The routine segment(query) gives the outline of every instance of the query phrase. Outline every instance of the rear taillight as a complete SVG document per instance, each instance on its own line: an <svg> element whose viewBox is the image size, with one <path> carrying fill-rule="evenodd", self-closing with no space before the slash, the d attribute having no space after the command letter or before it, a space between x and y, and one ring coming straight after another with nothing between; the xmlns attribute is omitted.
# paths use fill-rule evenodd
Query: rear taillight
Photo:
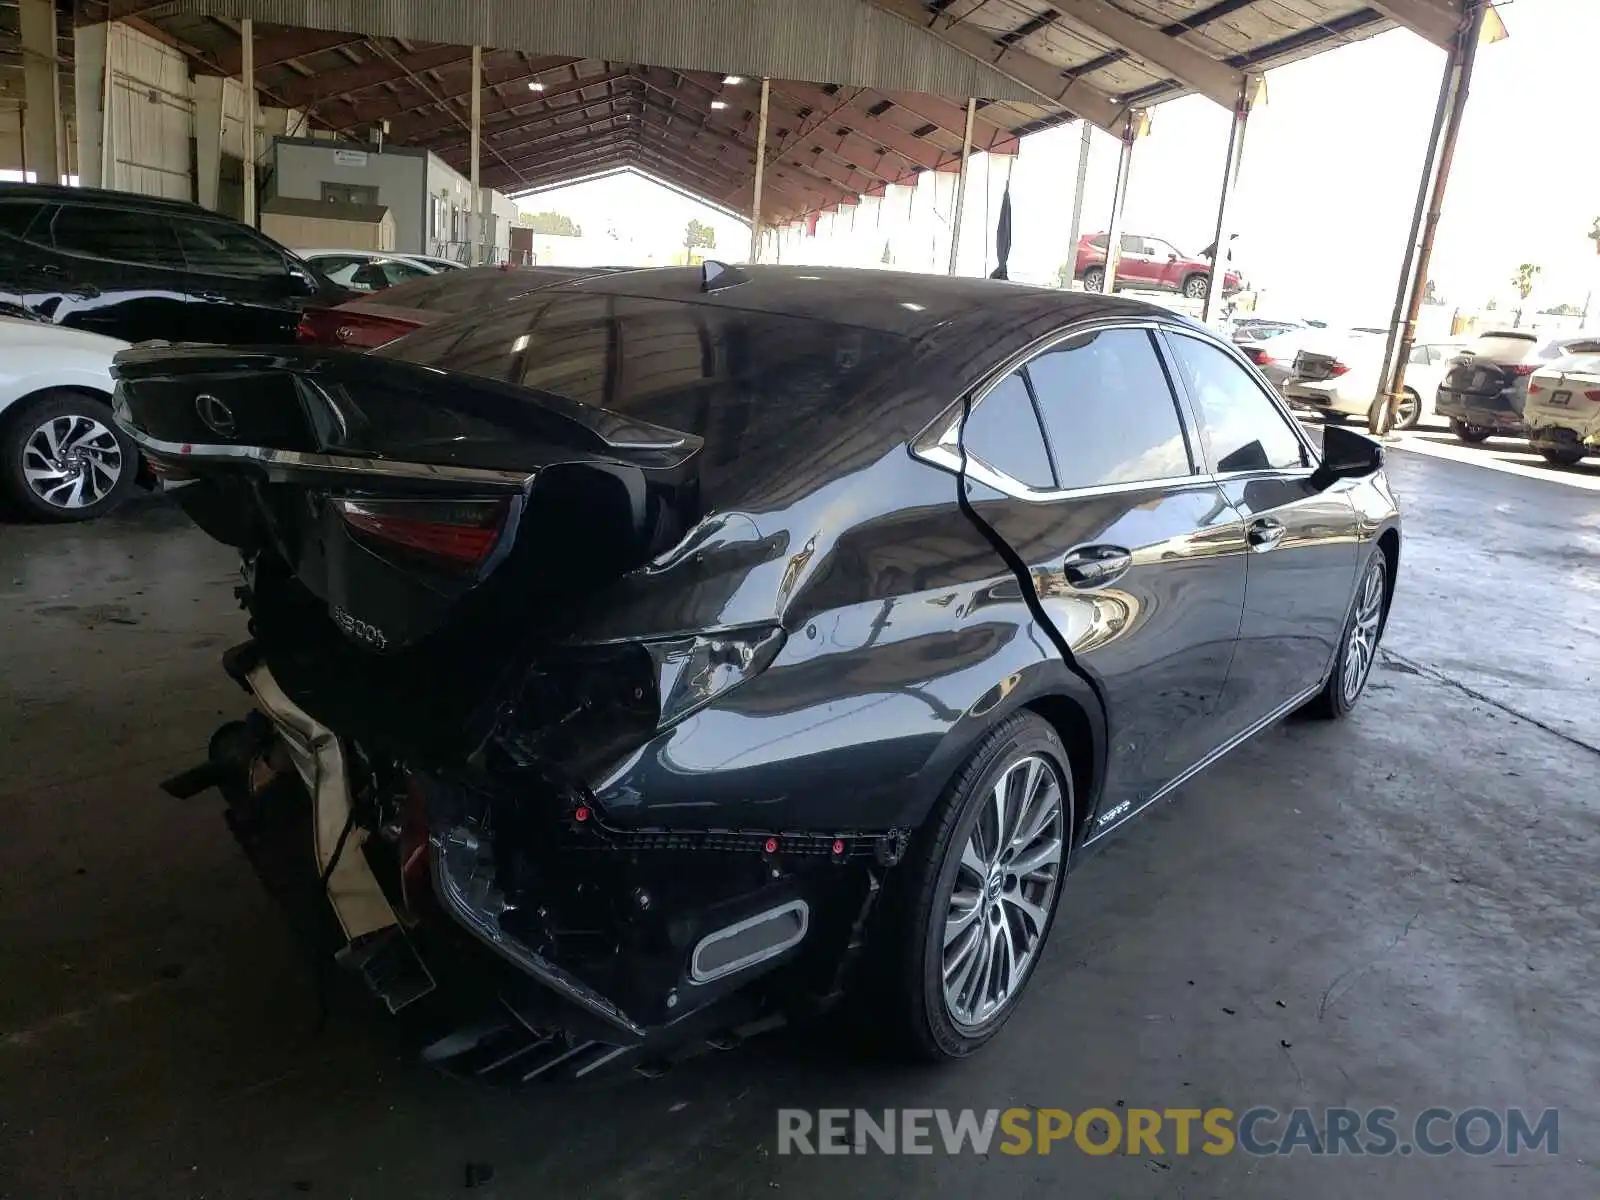
<svg viewBox="0 0 1600 1200"><path fill-rule="evenodd" d="M1327 368L1329 378L1340 376L1350 371L1350 366L1339 361L1332 361Z"/></svg>
<svg viewBox="0 0 1600 1200"><path fill-rule="evenodd" d="M1246 351L1252 363L1258 366L1270 365L1274 360L1266 350L1259 348L1252 348Z"/></svg>
<svg viewBox="0 0 1600 1200"><path fill-rule="evenodd" d="M1513 376L1520 377L1531 375L1538 369L1538 364L1516 364L1509 367L1509 371Z"/></svg>
<svg viewBox="0 0 1600 1200"><path fill-rule="evenodd" d="M333 501L345 525L362 541L377 550L420 559L436 568L459 574L475 573L490 557L504 527L509 507L509 500L386 500L343 498Z"/></svg>
<svg viewBox="0 0 1600 1200"><path fill-rule="evenodd" d="M1600 389L1595 390L1587 390L1583 393L1586 400L1593 402L1600 402Z"/></svg>
<svg viewBox="0 0 1600 1200"><path fill-rule="evenodd" d="M297 329L298 342L365 350L382 346L414 330L418 325L406 321L335 309L308 310L304 313Z"/></svg>
<svg viewBox="0 0 1600 1200"><path fill-rule="evenodd" d="M1544 389L1536 383L1530 382L1527 390L1530 395L1540 394Z"/></svg>

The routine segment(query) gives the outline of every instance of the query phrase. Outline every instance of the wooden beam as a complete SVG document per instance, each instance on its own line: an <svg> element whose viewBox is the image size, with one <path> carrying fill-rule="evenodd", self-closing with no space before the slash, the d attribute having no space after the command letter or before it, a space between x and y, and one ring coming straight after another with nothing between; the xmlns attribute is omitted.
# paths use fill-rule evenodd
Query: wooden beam
<svg viewBox="0 0 1600 1200"><path fill-rule="evenodd" d="M1103 0L1053 0L1062 14L1103 35L1130 52L1133 56L1159 68L1197 93L1205 96L1232 112L1239 101L1245 82L1244 73L1173 37Z"/></svg>

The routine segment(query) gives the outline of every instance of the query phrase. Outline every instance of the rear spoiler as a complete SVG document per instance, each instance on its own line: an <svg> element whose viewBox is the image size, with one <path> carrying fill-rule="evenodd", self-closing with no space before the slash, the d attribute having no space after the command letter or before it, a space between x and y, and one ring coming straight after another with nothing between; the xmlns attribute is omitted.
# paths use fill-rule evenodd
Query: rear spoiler
<svg viewBox="0 0 1600 1200"><path fill-rule="evenodd" d="M146 342L118 353L113 360L117 419L140 446L159 455L181 454L186 460L269 458L309 454L512 471L531 470L556 462L605 461L672 476L688 468L704 442L696 435L640 421L550 392L338 348L315 346L234 347Z"/></svg>

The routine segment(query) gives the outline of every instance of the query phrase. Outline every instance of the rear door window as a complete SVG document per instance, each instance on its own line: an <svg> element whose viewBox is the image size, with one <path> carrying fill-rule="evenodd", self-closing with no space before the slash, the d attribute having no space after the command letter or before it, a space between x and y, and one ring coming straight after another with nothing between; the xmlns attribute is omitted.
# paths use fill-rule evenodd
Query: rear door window
<svg viewBox="0 0 1600 1200"><path fill-rule="evenodd" d="M183 269L184 261L171 221L161 215L107 206L64 204L55 215L50 229L56 250L83 257L176 270Z"/></svg>
<svg viewBox="0 0 1600 1200"><path fill-rule="evenodd" d="M1048 490L1056 485L1038 419L1022 373L1018 371L1006 376L970 413L964 427L963 444L968 454L997 471L1035 489Z"/></svg>
<svg viewBox="0 0 1600 1200"><path fill-rule="evenodd" d="M289 269L284 257L244 226L218 221L180 218L175 221L183 252L190 270L202 274L251 278L283 277Z"/></svg>
<svg viewBox="0 0 1600 1200"><path fill-rule="evenodd" d="M1294 469L1308 465L1305 448L1290 420L1239 362L1221 349L1193 337L1174 333L1168 339L1199 413L1218 472Z"/></svg>
<svg viewBox="0 0 1600 1200"><path fill-rule="evenodd" d="M1061 488L1067 489L1162 480L1191 475L1193 468L1174 393L1147 329L1106 329L1074 336L1033 359L1027 367Z"/></svg>

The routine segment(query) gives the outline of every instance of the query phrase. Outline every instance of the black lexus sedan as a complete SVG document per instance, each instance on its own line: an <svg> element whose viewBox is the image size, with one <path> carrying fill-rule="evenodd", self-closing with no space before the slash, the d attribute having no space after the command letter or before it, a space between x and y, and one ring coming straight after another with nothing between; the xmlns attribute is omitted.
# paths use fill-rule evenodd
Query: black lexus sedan
<svg viewBox="0 0 1600 1200"><path fill-rule="evenodd" d="M513 1078L638 1062L843 995L909 1050L938 1059L966 1056L998 1032L1029 982L1078 857L1242 741L1297 708L1340 717L1360 698L1384 627L1400 551L1398 515L1375 442L1333 426L1319 451L1235 348L1185 319L1136 301L973 280L872 271L710 265L583 278L420 330L367 355L338 349L136 348L119 356L119 417L201 527L242 552L250 636L224 658L258 711L217 731L205 763L167 785L180 795L218 785L234 832L273 890L330 912L336 960L362 975L391 1010L493 1013L452 1027L429 1048L432 1059Z"/></svg>

